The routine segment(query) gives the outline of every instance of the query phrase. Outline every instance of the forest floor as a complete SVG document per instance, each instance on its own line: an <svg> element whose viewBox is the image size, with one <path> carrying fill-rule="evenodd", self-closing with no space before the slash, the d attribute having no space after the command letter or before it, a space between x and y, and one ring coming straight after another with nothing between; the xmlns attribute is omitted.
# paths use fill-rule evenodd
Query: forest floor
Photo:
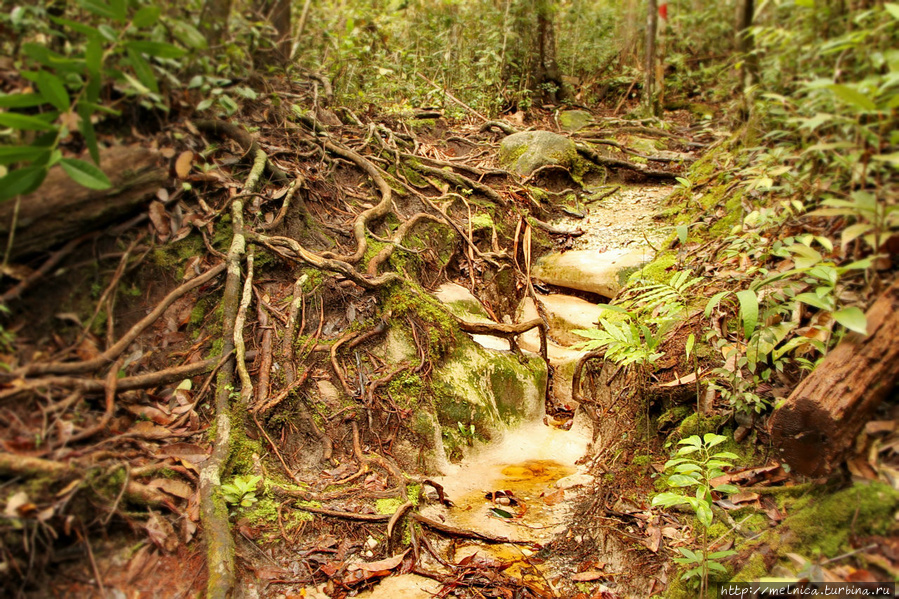
<svg viewBox="0 0 899 599"><path fill-rule="evenodd" d="M633 121L595 110L591 126L570 135L582 141L603 139L619 145L592 146L581 172L550 168L526 178L506 171L496 161L499 141L514 128L560 131L552 109L531 112L524 123L449 122L430 109L390 115L314 105L312 88L275 83L257 101L247 102L233 120L244 128L178 117L160 127L134 113L129 143L151 149L172 177L135 216L50 253L51 267L32 271L11 302L6 328L10 335L1 398L5 519L1 544L6 596L200 597L208 585L210 524L203 503L205 477L221 446L221 402L228 404L232 435L222 473L234 500L228 505L238 597L351 597L388 577L413 574L433 582L436 596L505 597L586 597L651 596L675 582L677 547L689 547L699 535L694 520L682 514L653 511L649 503L668 452L664 444L702 430L688 418L692 390L660 399L651 407L602 405L595 368L584 374L585 409L547 402L547 421L582 419L591 448L580 462L593 481L564 497L571 506L558 535L505 554L461 551L466 544L501 545L509 539L435 518L425 508L455 500L436 479L425 454L437 449L418 424L417 413L435 409L429 377L464 328L424 296L449 280L469 289L499 326L492 334L506 338L520 301L532 291L529 263L544 253L640 240L656 248L675 233L669 221L646 219L634 228L631 203L647 197L665 210L665 189L687 173L687 161L646 160L654 148L696 158L728 136L682 110L661 121ZM714 550L735 548L734 529L750 541L778 528L810 486L789 476L766 447L765 431L749 421L739 467L728 474L746 490L721 509ZM896 574L899 545L883 536L848 530L872 577ZM418 360L390 360L378 351L389 323L399 323L414 336ZM662 348L672 365L655 382L673 381L688 329L682 329ZM730 568L734 574L761 553L773 566L778 552L767 543L743 547ZM807 565L826 569L839 579L866 580L863 568L811 561ZM519 497L490 497L501 518L522 516ZM878 414L883 442L896 445L896 414ZM460 428L450 459L468 455L477 441ZM225 264L242 261L243 279L235 289ZM607 237L580 241L573 229L604 229ZM719 405L714 427L723 431L731 416ZM858 478L877 478L861 459ZM622 188L591 206L591 195ZM560 498L533 498L544 509ZM121 143L120 130L100 141ZM260 186L250 183L264 164ZM314 108L292 112L290 102Z"/></svg>

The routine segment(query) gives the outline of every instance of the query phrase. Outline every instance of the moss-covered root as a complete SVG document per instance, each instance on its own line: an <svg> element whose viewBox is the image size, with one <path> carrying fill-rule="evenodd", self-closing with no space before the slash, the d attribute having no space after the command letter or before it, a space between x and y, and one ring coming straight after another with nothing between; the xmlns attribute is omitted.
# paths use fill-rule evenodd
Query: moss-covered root
<svg viewBox="0 0 899 599"><path fill-rule="evenodd" d="M230 397L234 381L235 361L229 359L219 371L215 400L216 417L215 424L215 436L212 454L200 472L200 501L201 515L207 549L207 564L208 572L207 595L208 599L226 599L230 594L235 582L234 545L229 526L227 508L219 492L221 471L229 456L231 445ZM241 280L240 263L246 244L243 225L243 201L236 198L232 204L232 216L233 236L227 259L227 272L223 300L223 342L222 355L229 355L234 349L234 333L241 292Z"/></svg>

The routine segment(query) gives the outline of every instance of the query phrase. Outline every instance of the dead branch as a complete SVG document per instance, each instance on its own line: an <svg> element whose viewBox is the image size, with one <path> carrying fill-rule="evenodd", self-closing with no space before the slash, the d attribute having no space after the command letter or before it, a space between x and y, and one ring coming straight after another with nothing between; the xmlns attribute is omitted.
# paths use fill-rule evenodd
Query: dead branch
<svg viewBox="0 0 899 599"><path fill-rule="evenodd" d="M451 184L464 189L468 189L480 193L493 201L503 207L508 207L510 203L491 187L472 180L451 171L422 164L418 160L408 161L410 167L424 174L428 174L443 179Z"/></svg>
<svg viewBox="0 0 899 599"><path fill-rule="evenodd" d="M583 374L583 370L587 362L593 359L602 358L605 354L605 350L594 350L582 355L578 360L572 378L572 399L579 403L584 403L585 399L581 393L581 379Z"/></svg>
<svg viewBox="0 0 899 599"><path fill-rule="evenodd" d="M574 230L549 224L530 216L527 221L534 226L552 235L564 235L572 237L577 237L583 235L584 231L578 228Z"/></svg>
<svg viewBox="0 0 899 599"><path fill-rule="evenodd" d="M261 150L258 144L248 132L236 125L225 121L213 119L202 119L193 122L197 128L205 132L221 137L227 137L232 139L244 150L245 154L256 158ZM274 181L283 183L289 181L289 176L270 161L266 159L265 169ZM245 184L245 188L251 187Z"/></svg>
<svg viewBox="0 0 899 599"><path fill-rule="evenodd" d="M0 475L9 476L22 476L34 478L48 478L61 481L83 479L88 476L90 469L84 469L77 465L28 456L23 456L6 453L0 453ZM133 502L148 506L166 505L171 503L164 493L146 485L130 480L125 487L125 497Z"/></svg>
<svg viewBox="0 0 899 599"><path fill-rule="evenodd" d="M470 530L463 529L448 525L426 517L418 513L413 513L411 516L415 521L429 528L445 535L460 538L465 538L477 540L492 544L515 544L532 546L536 543L532 541L516 540L509 539L505 537L495 536Z"/></svg>
<svg viewBox="0 0 899 599"><path fill-rule="evenodd" d="M386 273L376 277L369 278L355 270L351 264L337 259L328 259L308 251L293 239L249 233L246 238L253 242L262 244L285 258L301 262L325 270L343 275L361 287L371 290L376 289L391 283L403 281L403 277L396 273Z"/></svg>
<svg viewBox="0 0 899 599"><path fill-rule="evenodd" d="M515 127L508 123L503 121L488 121L482 125L480 129L481 132L486 132L493 128L497 128L509 135L519 132Z"/></svg>
<svg viewBox="0 0 899 599"><path fill-rule="evenodd" d="M548 364L547 349L547 336L546 338L547 325L542 319L538 318L523 323L511 324L485 323L469 322L456 318L461 330L470 333L477 334L490 335L503 338L508 340L513 349L518 349L514 339L519 335L534 328L538 328L540 333L540 355Z"/></svg>

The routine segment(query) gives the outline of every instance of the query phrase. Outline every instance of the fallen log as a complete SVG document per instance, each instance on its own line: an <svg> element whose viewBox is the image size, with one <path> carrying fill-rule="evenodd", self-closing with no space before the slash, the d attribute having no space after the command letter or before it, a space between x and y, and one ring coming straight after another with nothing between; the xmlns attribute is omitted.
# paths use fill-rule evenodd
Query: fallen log
<svg viewBox="0 0 899 599"><path fill-rule="evenodd" d="M823 361L791 394L783 406L774 412L770 420L770 428L773 442L793 471L810 476L826 475L839 465L853 448L855 439L882 400L893 391L899 376L899 309L899 279L887 289L867 312L868 336L852 333L847 335Z"/></svg>
<svg viewBox="0 0 899 599"><path fill-rule="evenodd" d="M6 247L13 226L14 241L10 258L14 260L56 247L87 232L99 229L133 212L145 201L155 196L158 189L168 181L169 175L159 153L148 148L137 146L115 146L101 151L101 167L112 183L112 187L105 190L88 189L76 183L58 166L51 168L45 181L37 191L21 198L18 215L14 218L16 202L11 201L0 205L0 247Z"/></svg>

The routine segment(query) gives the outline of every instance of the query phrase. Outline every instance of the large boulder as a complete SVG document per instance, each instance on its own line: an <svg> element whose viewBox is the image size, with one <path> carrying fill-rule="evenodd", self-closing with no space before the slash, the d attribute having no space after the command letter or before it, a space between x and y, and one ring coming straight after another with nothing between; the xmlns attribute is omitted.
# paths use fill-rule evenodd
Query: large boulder
<svg viewBox="0 0 899 599"><path fill-rule="evenodd" d="M615 297L627 280L628 276L653 258L650 249L639 248L637 249L617 249L601 252L594 250L580 250L548 255L536 260L532 270L532 275L543 282L561 287L594 293L609 298Z"/></svg>
<svg viewBox="0 0 899 599"><path fill-rule="evenodd" d="M551 165L556 165L571 168L577 160L577 150L573 141L566 137L547 131L529 131L512 134L502 140L497 158L501 166L519 174L527 177L540 167Z"/></svg>

